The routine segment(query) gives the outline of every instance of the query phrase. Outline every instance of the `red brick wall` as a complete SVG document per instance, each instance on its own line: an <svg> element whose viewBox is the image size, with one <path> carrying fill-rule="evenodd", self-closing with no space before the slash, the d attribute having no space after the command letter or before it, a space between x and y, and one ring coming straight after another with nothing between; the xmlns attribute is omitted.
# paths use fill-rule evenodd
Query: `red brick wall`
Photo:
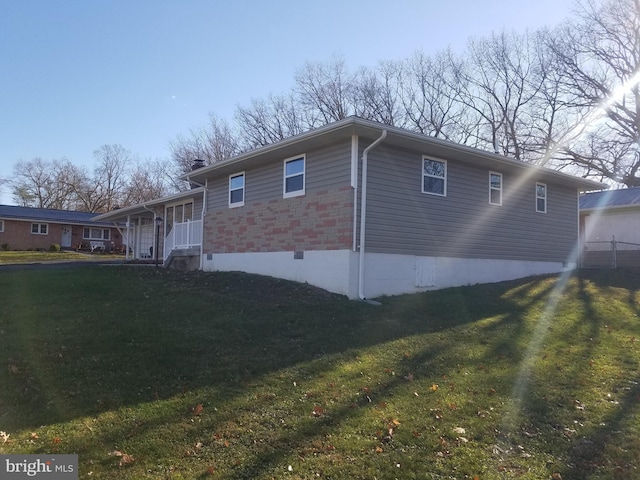
<svg viewBox="0 0 640 480"><path fill-rule="evenodd" d="M205 222L205 230L204 253L264 252L310 250L334 250L352 248L353 212L353 189L347 186L333 191L320 191L286 199L282 198L248 204L242 207L221 209L208 211Z"/></svg>

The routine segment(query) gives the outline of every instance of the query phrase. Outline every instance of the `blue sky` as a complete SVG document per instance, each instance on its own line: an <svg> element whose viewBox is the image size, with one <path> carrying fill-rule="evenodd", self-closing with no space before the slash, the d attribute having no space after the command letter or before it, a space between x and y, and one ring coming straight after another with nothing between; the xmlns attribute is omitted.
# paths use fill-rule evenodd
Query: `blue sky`
<svg viewBox="0 0 640 480"><path fill-rule="evenodd" d="M168 141L208 122L209 112L231 121L237 105L247 105L251 99L290 90L295 72L307 62L327 61L337 55L345 59L350 71L362 65L373 66L380 60L401 60L419 50L433 54L449 46L461 51L470 37L481 37L503 29L520 31L554 25L571 16L572 0L455 0L440 2L429 0L323 0L319 1L261 0L0 0L0 178L12 178L14 164L19 160L68 158L72 163L93 168L93 151L105 144L120 144L141 159L169 158ZM0 203L12 204L9 188L0 186Z"/></svg>

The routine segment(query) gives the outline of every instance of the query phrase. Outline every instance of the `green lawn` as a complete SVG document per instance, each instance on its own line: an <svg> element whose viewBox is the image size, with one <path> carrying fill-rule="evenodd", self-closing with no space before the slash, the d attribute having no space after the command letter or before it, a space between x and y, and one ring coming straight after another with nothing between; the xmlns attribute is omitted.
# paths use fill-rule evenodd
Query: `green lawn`
<svg viewBox="0 0 640 480"><path fill-rule="evenodd" d="M124 256L113 255L91 254L72 251L60 251L56 252L44 251L0 251L0 265L13 264L36 263L42 263L62 261L78 261L114 259L119 258L124 259Z"/></svg>
<svg viewBox="0 0 640 480"><path fill-rule="evenodd" d="M146 267L86 266L80 268L0 271L0 453L78 453L81 478L344 479L640 479L640 274L620 271L584 272L567 279L544 277L380 299L381 307L353 301L305 285L238 273L182 273Z"/></svg>

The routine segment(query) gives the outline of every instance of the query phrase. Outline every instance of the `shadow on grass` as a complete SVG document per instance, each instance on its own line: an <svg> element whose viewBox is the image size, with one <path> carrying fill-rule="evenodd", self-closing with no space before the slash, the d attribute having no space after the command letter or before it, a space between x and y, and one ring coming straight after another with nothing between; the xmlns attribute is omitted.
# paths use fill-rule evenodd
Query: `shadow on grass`
<svg viewBox="0 0 640 480"><path fill-rule="evenodd" d="M181 397L197 403L201 390L207 389L208 401L221 407L206 428L213 431L238 414L222 407L232 405L249 410L260 406L242 399L261 378L298 365L310 377L321 377L346 357L357 357L361 350L399 340L434 334L433 344L419 345L402 366L408 371L443 379L463 363L518 365L532 328L526 319L542 309L554 285L550 277L445 290L416 295L384 298L381 308L347 300L306 285L244 274L181 273L161 270L89 267L41 272L7 272L0 274L0 287L9 300L0 307L0 339L6 367L0 374L0 382L6 387L0 391L0 430L15 431L108 413L126 407ZM351 404L336 405L328 416L309 417L297 427L235 468L232 478L253 478L272 468L293 450L370 406L361 397ZM148 418L129 418L125 427L114 424L89 441L117 445L183 416L190 417L182 402L176 402L175 410L150 411ZM384 402L406 383L401 374L373 384L369 395ZM577 281L592 337L599 331L595 306L583 277ZM631 409L635 392L630 392L611 420L620 424ZM525 408L549 404L544 391L532 392ZM472 360L459 358L465 347L460 342L474 343ZM570 376L578 380L583 374L578 365L569 365ZM534 413L538 416L552 415L547 407ZM185 421L184 436L193 434L191 425ZM606 429L592 436L606 439ZM507 390L513 378L506 375Z"/></svg>

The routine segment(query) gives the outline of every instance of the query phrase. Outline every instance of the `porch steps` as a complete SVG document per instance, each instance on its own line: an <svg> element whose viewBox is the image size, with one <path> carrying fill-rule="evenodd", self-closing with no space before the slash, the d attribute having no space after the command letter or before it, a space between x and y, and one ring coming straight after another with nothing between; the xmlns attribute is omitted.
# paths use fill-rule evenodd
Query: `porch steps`
<svg viewBox="0 0 640 480"><path fill-rule="evenodd" d="M200 265L199 256L200 258L200 246L194 247L173 249L165 260L163 265L167 268L172 268L178 270L197 270Z"/></svg>

